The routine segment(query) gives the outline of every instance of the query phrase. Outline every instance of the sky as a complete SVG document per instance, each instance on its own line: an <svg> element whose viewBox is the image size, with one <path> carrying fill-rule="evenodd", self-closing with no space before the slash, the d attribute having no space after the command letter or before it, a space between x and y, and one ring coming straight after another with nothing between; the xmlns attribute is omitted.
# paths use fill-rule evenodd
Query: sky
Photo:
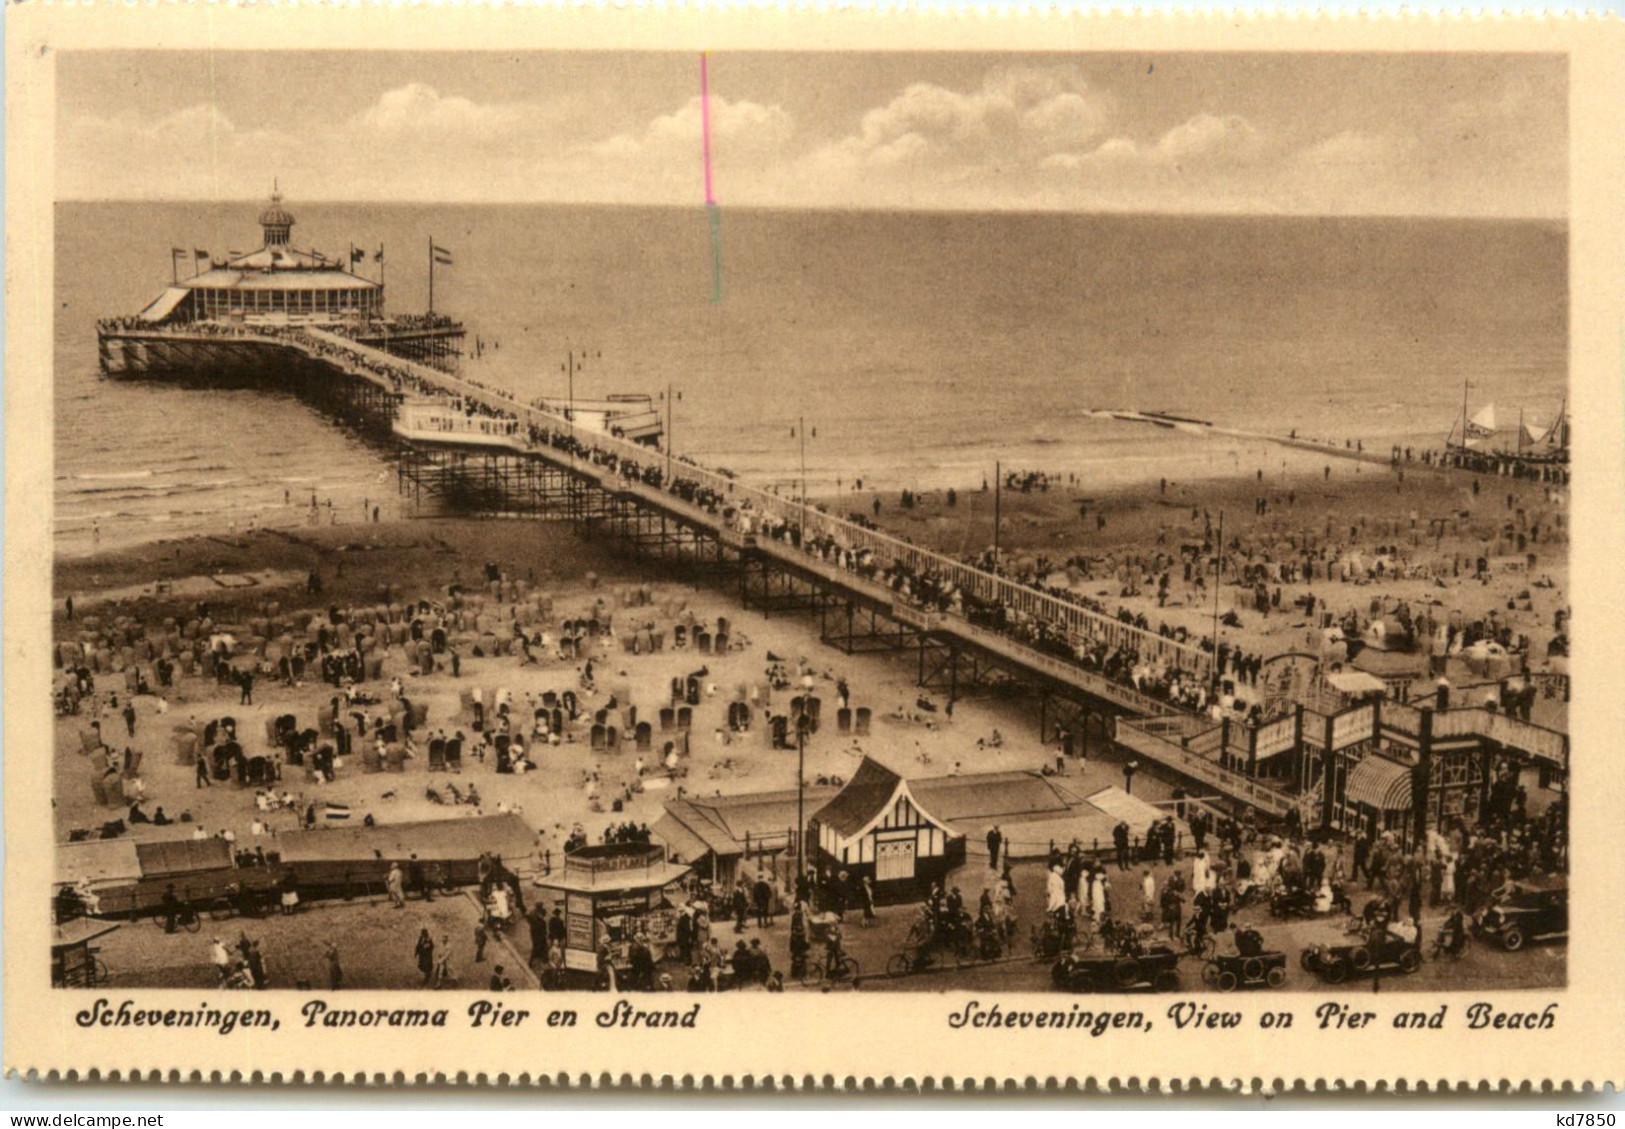
<svg viewBox="0 0 1625 1129"><path fill-rule="evenodd" d="M721 53L707 57L713 192L719 206L1563 218L1568 213L1566 60L1554 55ZM477 52L68 52L58 66L58 199L231 200L263 198L275 177L288 197L302 200L704 204L706 190L700 57L689 53Z"/></svg>

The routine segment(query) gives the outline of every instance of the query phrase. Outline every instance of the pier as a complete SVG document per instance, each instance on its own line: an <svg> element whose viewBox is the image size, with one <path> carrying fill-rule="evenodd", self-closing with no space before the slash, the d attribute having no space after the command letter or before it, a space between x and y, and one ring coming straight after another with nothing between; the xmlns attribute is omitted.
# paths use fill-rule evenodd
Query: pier
<svg viewBox="0 0 1625 1129"><path fill-rule="evenodd" d="M652 561L732 589L743 606L769 614L796 614L816 619L821 640L847 653L914 652L919 686L954 700L1004 683L1036 691L1041 735L1097 733L1212 796L1283 819L1295 810L1305 824L1341 825L1345 779L1368 750L1383 742L1410 748L1423 779L1434 769L1433 751L1510 752L1565 774L1567 735L1479 709L1423 710L1387 702L1326 714L1305 708L1257 727L1192 714L1077 659L1084 648L1102 645L1146 665L1211 678L1213 654L1196 642L1171 638L829 513L801 498L782 497L681 457L666 446L657 414L632 402L618 415L614 405L548 401L539 407L439 367L386 351L381 341L316 326L225 326L197 324L144 328L126 335L155 356L174 350L203 350L229 364L218 371L268 377L338 421L393 445L401 491L464 514L565 521L584 537L609 540L638 560ZM1261 778L1260 763L1270 760L1291 770Z"/></svg>

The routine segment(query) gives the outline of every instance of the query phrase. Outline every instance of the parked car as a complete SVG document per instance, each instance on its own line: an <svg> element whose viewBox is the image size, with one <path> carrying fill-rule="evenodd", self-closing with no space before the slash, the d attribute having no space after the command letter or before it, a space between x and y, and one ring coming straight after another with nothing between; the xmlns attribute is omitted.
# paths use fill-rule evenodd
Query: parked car
<svg viewBox="0 0 1625 1129"><path fill-rule="evenodd" d="M1374 930L1365 939L1352 944L1336 945L1313 945L1300 952L1300 963L1305 970L1317 974L1328 983L1341 983L1352 975L1368 975L1382 970L1395 969L1406 974L1414 973L1423 963L1423 955L1418 940Z"/></svg>
<svg viewBox="0 0 1625 1129"><path fill-rule="evenodd" d="M1250 989L1259 987L1280 988L1286 983L1287 953L1279 951L1267 951L1251 955L1219 954L1209 959L1202 971L1203 982L1227 993L1242 988Z"/></svg>
<svg viewBox="0 0 1625 1129"><path fill-rule="evenodd" d="M1074 992L1111 992L1141 990L1177 991L1181 985L1177 970L1180 954L1164 945L1157 945L1141 953L1097 956L1064 956L1052 967L1052 978L1057 987Z"/></svg>
<svg viewBox="0 0 1625 1129"><path fill-rule="evenodd" d="M1568 929L1567 888L1540 890L1516 890L1507 897L1481 912L1475 924L1477 935L1498 944L1506 951L1518 951L1530 940L1566 940Z"/></svg>

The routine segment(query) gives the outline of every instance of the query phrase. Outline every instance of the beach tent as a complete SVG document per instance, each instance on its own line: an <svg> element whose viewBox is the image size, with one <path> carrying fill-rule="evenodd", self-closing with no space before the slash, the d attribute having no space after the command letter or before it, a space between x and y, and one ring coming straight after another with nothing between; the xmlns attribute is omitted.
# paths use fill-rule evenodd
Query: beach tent
<svg viewBox="0 0 1625 1129"><path fill-rule="evenodd" d="M1329 671L1324 679L1328 687L1340 694L1350 703L1364 698L1384 696L1386 685L1382 680L1367 672L1358 670Z"/></svg>
<svg viewBox="0 0 1625 1129"><path fill-rule="evenodd" d="M1390 616L1381 616L1373 619L1364 633L1364 641L1367 646L1383 651L1408 649L1413 638L1398 620Z"/></svg>
<svg viewBox="0 0 1625 1129"><path fill-rule="evenodd" d="M149 879L162 878L230 868L233 864L230 845L222 839L210 838L201 840L188 839L145 842L136 845L136 852L142 876Z"/></svg>
<svg viewBox="0 0 1625 1129"><path fill-rule="evenodd" d="M1329 661L1340 662L1346 660L1348 650L1346 637L1340 628L1332 627L1321 630L1321 641L1320 645L1322 656Z"/></svg>
<svg viewBox="0 0 1625 1129"><path fill-rule="evenodd" d="M371 827L349 826L283 834L277 839L283 863L349 862L380 859L406 861L414 853L423 861L475 860L484 851L511 861L534 854L535 834L521 818L510 813L489 816L382 824Z"/></svg>
<svg viewBox="0 0 1625 1129"><path fill-rule="evenodd" d="M107 839L58 844L56 851L55 881L61 884L75 884L87 879L93 883L133 882L143 876L135 842L127 838Z"/></svg>

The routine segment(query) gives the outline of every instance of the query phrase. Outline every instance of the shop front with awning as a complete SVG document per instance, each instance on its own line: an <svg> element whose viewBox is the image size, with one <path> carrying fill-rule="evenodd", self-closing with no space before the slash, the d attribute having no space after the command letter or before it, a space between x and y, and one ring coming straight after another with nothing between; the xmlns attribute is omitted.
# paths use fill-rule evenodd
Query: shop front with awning
<svg viewBox="0 0 1625 1129"><path fill-rule="evenodd" d="M1343 826L1350 831L1371 826L1380 831L1392 831L1403 837L1408 835L1414 806L1413 771L1411 766L1373 753L1352 766L1348 771L1342 799L1344 814Z"/></svg>

